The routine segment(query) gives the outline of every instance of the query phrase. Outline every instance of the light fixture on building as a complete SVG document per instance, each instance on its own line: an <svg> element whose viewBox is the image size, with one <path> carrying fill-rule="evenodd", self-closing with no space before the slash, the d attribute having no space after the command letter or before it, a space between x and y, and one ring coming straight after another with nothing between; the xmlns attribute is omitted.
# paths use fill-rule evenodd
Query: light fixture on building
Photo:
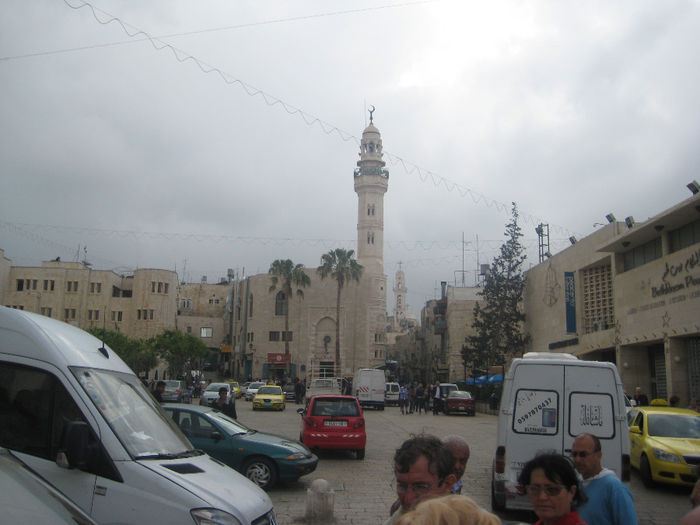
<svg viewBox="0 0 700 525"><path fill-rule="evenodd" d="M577 240L575 236L571 236L570 235L569 240L572 245L576 243L577 241Z"/></svg>
<svg viewBox="0 0 700 525"><path fill-rule="evenodd" d="M626 247L630 246L630 242L628 241L622 241L622 243L621 243L624 248L628 248Z"/></svg>
<svg viewBox="0 0 700 525"><path fill-rule="evenodd" d="M675 355L674 358L675 363L680 363L681 359L682 358L678 355Z"/></svg>
<svg viewBox="0 0 700 525"><path fill-rule="evenodd" d="M612 223L617 221L616 220L615 216L611 213L610 213L606 215L606 220L607 218L608 223Z"/></svg>
<svg viewBox="0 0 700 525"><path fill-rule="evenodd" d="M624 362L623 364L623 368L628 369L630 365L629 364L628 362Z"/></svg>
<svg viewBox="0 0 700 525"><path fill-rule="evenodd" d="M627 227L631 229L634 226L635 222L633 217L631 216L629 216L625 218L625 222L627 226Z"/></svg>
<svg viewBox="0 0 700 525"><path fill-rule="evenodd" d="M694 195L700 192L700 184L696 181L694 180L687 184L687 187L693 194Z"/></svg>
<svg viewBox="0 0 700 525"><path fill-rule="evenodd" d="M654 228L657 232L661 232L664 228L664 225L655 225Z"/></svg>

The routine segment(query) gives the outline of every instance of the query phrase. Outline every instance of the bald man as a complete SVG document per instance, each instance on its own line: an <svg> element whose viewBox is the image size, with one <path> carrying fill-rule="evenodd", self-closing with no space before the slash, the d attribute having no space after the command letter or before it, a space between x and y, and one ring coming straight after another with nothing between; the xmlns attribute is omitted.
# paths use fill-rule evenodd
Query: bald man
<svg viewBox="0 0 700 525"><path fill-rule="evenodd" d="M456 483L452 487L451 492L455 494L461 494L463 483L462 479L470 456L470 449L468 443L462 437L455 435L451 435L444 438L443 442L449 449L452 453L455 459L455 465L454 472L457 479Z"/></svg>
<svg viewBox="0 0 700 525"><path fill-rule="evenodd" d="M604 525L637 525L637 520L632 495L627 487L617 477L613 471L603 468L601 464L602 456L601 444L599 438L590 434L580 434L574 440L571 452L575 467L583 479L583 487L588 498L588 502L578 508L579 515L587 524Z"/></svg>

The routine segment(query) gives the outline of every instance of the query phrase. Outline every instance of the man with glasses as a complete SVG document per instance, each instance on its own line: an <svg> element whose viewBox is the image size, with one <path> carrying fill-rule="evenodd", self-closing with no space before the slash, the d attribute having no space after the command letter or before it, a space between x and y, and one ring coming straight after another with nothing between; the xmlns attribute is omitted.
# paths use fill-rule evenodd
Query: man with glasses
<svg viewBox="0 0 700 525"><path fill-rule="evenodd" d="M456 480L454 472L455 460L450 450L439 438L429 435L419 435L406 440L396 452L394 458L395 483L400 506L383 525L394 525L404 513L414 508L417 503L426 499L450 494L451 489Z"/></svg>
<svg viewBox="0 0 700 525"><path fill-rule="evenodd" d="M583 486L589 502L579 508L579 515L587 523L605 525L609 524L630 525L637 525L637 520L632 495L627 487L618 479L613 471L602 467L601 463L602 457L601 443L598 437L588 434L581 434L574 439L571 453L576 469L583 479Z"/></svg>

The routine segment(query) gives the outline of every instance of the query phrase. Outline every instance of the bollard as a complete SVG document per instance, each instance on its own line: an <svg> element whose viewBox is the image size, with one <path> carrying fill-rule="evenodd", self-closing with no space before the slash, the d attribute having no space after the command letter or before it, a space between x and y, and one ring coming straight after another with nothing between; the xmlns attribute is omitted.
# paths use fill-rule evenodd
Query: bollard
<svg viewBox="0 0 700 525"><path fill-rule="evenodd" d="M330 484L325 479L317 479L312 482L310 487L307 491L306 510L306 518L309 520L330 520L333 518L334 496L334 491L330 488Z"/></svg>

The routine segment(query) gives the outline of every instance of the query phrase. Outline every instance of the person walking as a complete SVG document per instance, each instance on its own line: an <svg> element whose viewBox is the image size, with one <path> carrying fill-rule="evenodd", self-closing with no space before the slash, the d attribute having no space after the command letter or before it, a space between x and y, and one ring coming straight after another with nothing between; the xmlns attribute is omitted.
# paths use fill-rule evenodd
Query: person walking
<svg viewBox="0 0 700 525"><path fill-rule="evenodd" d="M634 399L636 403L636 406L648 406L649 402L648 398L643 392L641 387L638 386L635 388L635 392Z"/></svg>
<svg viewBox="0 0 700 525"><path fill-rule="evenodd" d="M219 397L211 402L212 407L219 410L228 416L234 419L237 419L237 416L235 402L235 395L231 396L231 401L228 400L228 391L227 387L221 387L218 391Z"/></svg>
<svg viewBox="0 0 700 525"><path fill-rule="evenodd" d="M601 464L602 454L600 439L593 435L584 433L577 436L574 440L571 453L575 468L583 478L583 486L589 501L578 508L579 515L586 523L598 525L637 525L637 519L633 499L628 487L620 481L612 470L603 468Z"/></svg>
<svg viewBox="0 0 700 525"><path fill-rule="evenodd" d="M153 390L153 395L155 398L159 403L163 403L162 394L165 392L166 384L163 380L156 382L156 386L154 392Z"/></svg>
<svg viewBox="0 0 700 525"><path fill-rule="evenodd" d="M433 415L438 415L442 406L440 383L439 381L436 381L432 397L433 397Z"/></svg>
<svg viewBox="0 0 700 525"><path fill-rule="evenodd" d="M419 383L416 389L415 398L415 410L420 414L424 407L424 388L422 383Z"/></svg>
<svg viewBox="0 0 700 525"><path fill-rule="evenodd" d="M408 390L405 384L401 384L399 391L399 405L402 415L405 415L408 409Z"/></svg>

